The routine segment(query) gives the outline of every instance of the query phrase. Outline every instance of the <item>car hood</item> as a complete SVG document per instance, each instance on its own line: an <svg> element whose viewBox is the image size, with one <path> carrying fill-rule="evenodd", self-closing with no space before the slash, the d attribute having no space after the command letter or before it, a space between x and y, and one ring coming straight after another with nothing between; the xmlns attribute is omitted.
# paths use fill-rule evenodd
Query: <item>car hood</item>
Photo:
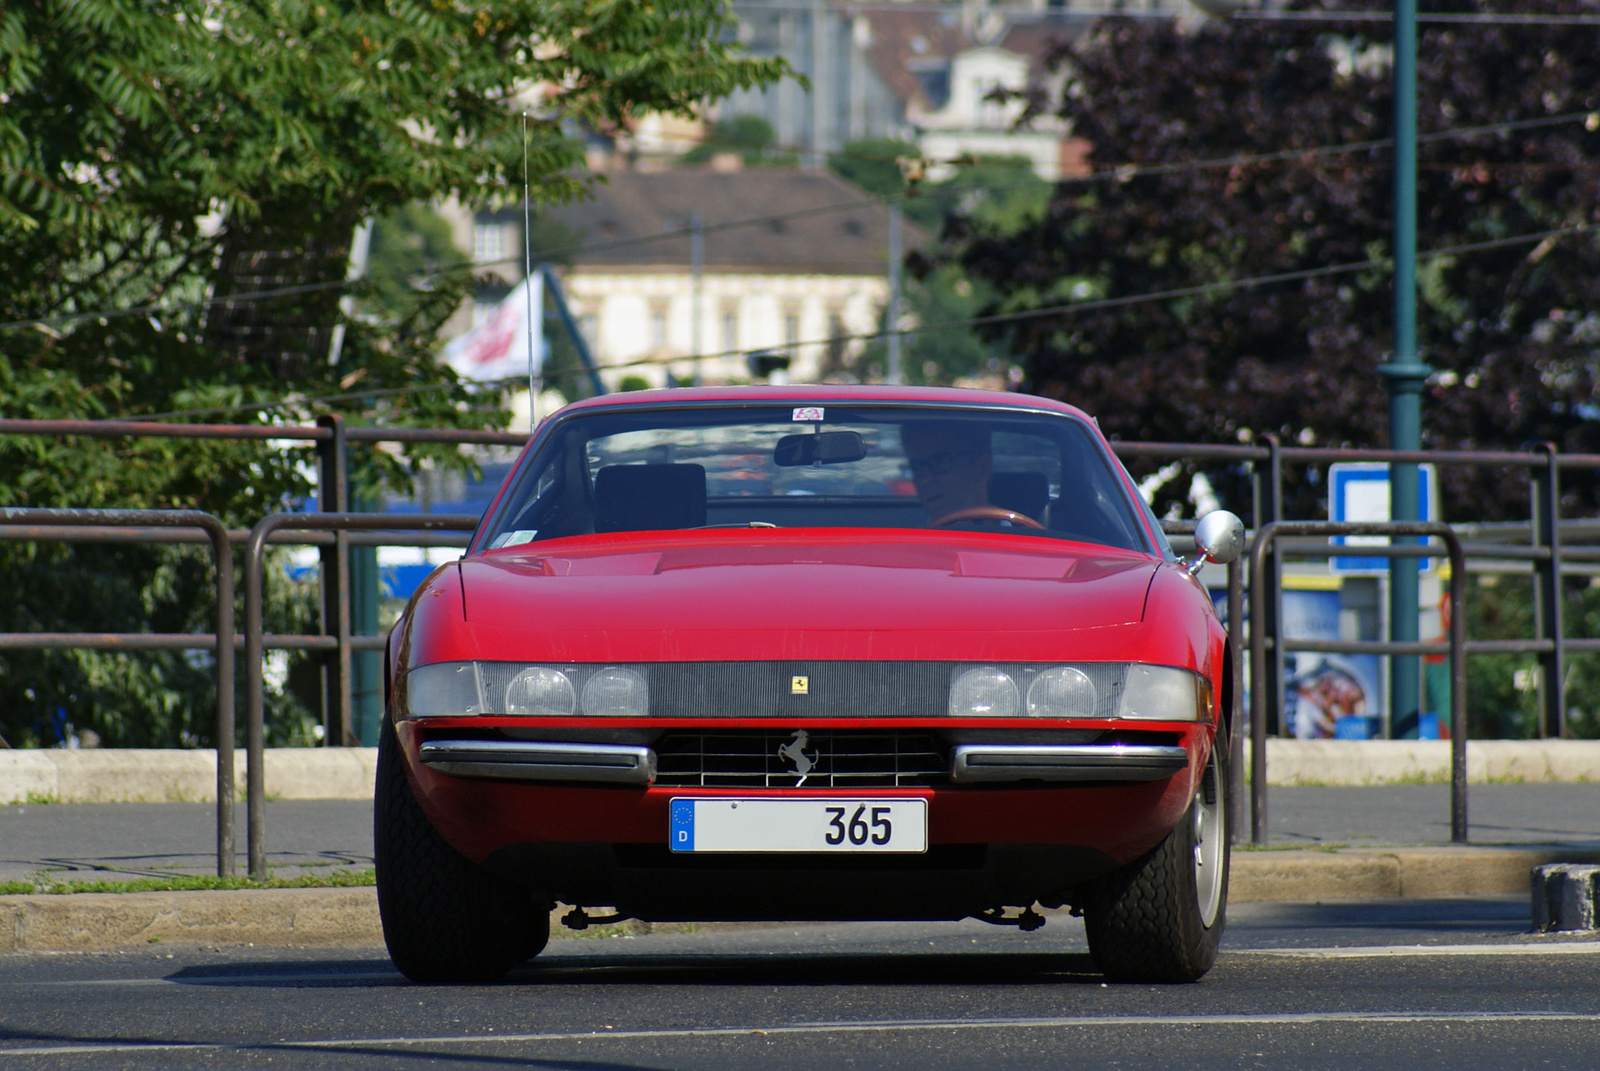
<svg viewBox="0 0 1600 1071"><path fill-rule="evenodd" d="M757 543L741 531L693 542L582 544L577 540L471 558L459 564L465 622L479 658L642 661L780 658L1059 659L1067 642L1085 658L1129 656L1112 637L1140 625L1151 580L1160 563L1148 555L1053 541L1002 536L963 539L942 533L832 540L817 535L766 537ZM1085 640L1098 634L1105 644Z"/></svg>

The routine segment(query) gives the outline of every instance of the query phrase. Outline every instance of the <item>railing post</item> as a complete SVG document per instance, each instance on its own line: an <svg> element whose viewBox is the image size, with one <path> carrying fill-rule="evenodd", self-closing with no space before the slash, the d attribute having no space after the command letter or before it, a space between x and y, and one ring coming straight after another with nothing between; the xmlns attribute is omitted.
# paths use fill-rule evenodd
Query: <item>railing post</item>
<svg viewBox="0 0 1600 1071"><path fill-rule="evenodd" d="M1547 551L1548 557L1535 562L1534 606L1535 610L1535 638L1552 640L1552 650L1540 655L1539 704L1539 736L1557 738L1564 734L1565 712L1564 696L1565 654L1559 523L1560 516L1559 453L1555 443L1544 442L1534 448L1544 453L1544 465L1532 469L1531 487L1533 544Z"/></svg>
<svg viewBox="0 0 1600 1071"><path fill-rule="evenodd" d="M349 553L348 532L336 531L334 545L320 548L319 584L321 599L321 624L323 633L336 635L339 645L332 657L323 656L323 706L324 744L341 747L351 743L353 724L351 690L352 659L349 639L351 632ZM348 512L348 449L343 416L336 414L325 414L317 419L317 425L331 429L331 436L318 442L318 511L324 513Z"/></svg>
<svg viewBox="0 0 1600 1071"><path fill-rule="evenodd" d="M234 768L235 744L235 637L233 549L226 529L219 521L205 529L211 542L215 566L217 593L215 658L217 695L215 737L217 807L216 814L217 871L220 877L232 877L235 872L234 803L235 791Z"/></svg>
<svg viewBox="0 0 1600 1071"><path fill-rule="evenodd" d="M1268 432L1259 436L1267 444L1268 458L1265 472L1257 469L1255 475L1255 526L1258 531L1267 525L1282 521L1282 474L1281 445L1276 434ZM1282 616L1282 601L1280 588L1281 560L1275 541L1269 541L1270 559L1260 578L1252 572L1250 580L1253 591L1258 583L1263 584L1264 602L1260 617L1252 615L1251 628L1261 627L1265 635L1278 638ZM1265 731L1275 735L1286 731L1283 716L1285 705L1282 685L1281 656L1275 644L1273 658L1279 662L1279 670L1265 679L1266 692L1262 715Z"/></svg>
<svg viewBox="0 0 1600 1071"><path fill-rule="evenodd" d="M1451 769L1452 787L1452 842L1466 843L1468 839L1467 781L1466 646L1466 574L1464 549L1453 533L1446 541L1450 556L1451 571L1450 590L1451 739L1452 759Z"/></svg>
<svg viewBox="0 0 1600 1071"><path fill-rule="evenodd" d="M1243 579L1243 563L1236 559L1227 565L1228 652L1232 673L1232 696L1227 715L1229 719L1229 778L1226 821L1230 842L1237 843L1242 839L1242 820L1244 785L1243 699L1245 688L1243 645L1245 635Z"/></svg>
<svg viewBox="0 0 1600 1071"><path fill-rule="evenodd" d="M247 863L249 876L258 881L268 879L265 857L264 770L264 708L262 659L264 654L264 629L262 617L262 562L267 535L280 523L280 515L271 515L254 525L245 543L244 568L246 748Z"/></svg>
<svg viewBox="0 0 1600 1071"><path fill-rule="evenodd" d="M1251 710L1250 727L1252 743L1251 770L1251 841L1259 846L1266 843L1268 831L1266 706L1268 686L1267 656L1268 630L1258 624L1265 618L1269 584L1266 577L1275 565L1275 556L1269 561L1267 552L1273 544L1277 521L1259 526L1249 552L1250 574L1250 617L1249 640L1250 650ZM1271 653L1274 659L1281 657L1276 642Z"/></svg>

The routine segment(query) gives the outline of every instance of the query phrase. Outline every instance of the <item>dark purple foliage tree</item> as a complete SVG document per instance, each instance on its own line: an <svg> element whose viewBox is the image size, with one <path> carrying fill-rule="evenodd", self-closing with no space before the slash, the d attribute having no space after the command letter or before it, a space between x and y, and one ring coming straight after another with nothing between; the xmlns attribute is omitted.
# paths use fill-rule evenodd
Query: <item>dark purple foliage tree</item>
<svg viewBox="0 0 1600 1071"><path fill-rule="evenodd" d="M1060 98L1033 100L1035 111L1055 111L1094 146L1095 178L1062 183L1042 223L1007 236L959 219L951 229L963 266L1002 294L990 312L1010 312L1295 272L1326 272L1293 281L1217 290L1194 296L1022 319L988 329L1024 357L1028 389L1082 405L1114 438L1232 443L1273 431L1289 444L1385 446L1387 402L1377 372L1392 346L1390 271L1392 94L1387 21L1297 22L1240 19L1185 29L1174 23L1107 19L1054 57L1070 77ZM1423 358L1437 371L1423 400L1426 447L1514 449L1548 439L1567 451L1600 451L1600 232L1582 229L1600 224L1600 25L1422 24L1419 53L1419 339ZM1521 473L1445 470L1447 503L1458 518L1526 517L1526 487ZM1595 0L1527 0L1518 12L1600 16ZM1301 486L1293 511L1304 516L1317 508L1315 487ZM1594 501L1594 487L1572 482L1573 506ZM1510 239L1506 244L1442 255L1428 253Z"/></svg>

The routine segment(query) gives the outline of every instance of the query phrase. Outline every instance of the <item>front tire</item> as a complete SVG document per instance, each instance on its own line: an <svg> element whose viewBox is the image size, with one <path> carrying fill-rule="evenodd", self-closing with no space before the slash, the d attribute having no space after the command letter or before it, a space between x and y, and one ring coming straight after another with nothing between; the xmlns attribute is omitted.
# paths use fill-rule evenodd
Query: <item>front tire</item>
<svg viewBox="0 0 1600 1071"><path fill-rule="evenodd" d="M1230 854L1226 816L1227 769L1224 738L1217 737L1192 805L1176 828L1149 854L1094 883L1083 909L1091 956L1104 975L1115 982L1173 983L1197 981L1214 965L1225 922Z"/></svg>
<svg viewBox="0 0 1600 1071"><path fill-rule="evenodd" d="M384 719L380 735L376 782L374 841L378 905L386 944L395 967L413 981L427 983L491 982L542 950L549 939L549 909L527 889L486 872L455 851L433 827L418 804L406 776L400 742L389 718Z"/></svg>

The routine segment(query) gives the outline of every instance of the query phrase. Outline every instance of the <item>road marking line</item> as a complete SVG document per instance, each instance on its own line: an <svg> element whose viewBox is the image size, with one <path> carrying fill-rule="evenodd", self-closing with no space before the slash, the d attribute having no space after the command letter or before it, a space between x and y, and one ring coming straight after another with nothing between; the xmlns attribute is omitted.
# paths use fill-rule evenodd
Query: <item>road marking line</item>
<svg viewBox="0 0 1600 1071"><path fill-rule="evenodd" d="M1600 1015L1529 1010L1457 1012L1327 1012L1209 1015L1128 1015L1072 1017L794 1023L785 1025L628 1030L345 1039L251 1043L183 1042L46 1046L0 1049L0 1057L72 1054L104 1054L173 1051L225 1051L346 1049L360 1047L387 1047L448 1046L515 1043L522 1044L619 1039L652 1040L819 1034L890 1033L945 1030L1173 1026L1310 1026L1326 1024L1417 1025L1445 1024L1600 1023Z"/></svg>
<svg viewBox="0 0 1600 1071"><path fill-rule="evenodd" d="M1321 959L1396 958L1450 956L1504 956L1589 955L1600 954L1600 942L1587 943L1517 944L1473 944L1418 946L1368 946L1231 950L1226 954Z"/></svg>

